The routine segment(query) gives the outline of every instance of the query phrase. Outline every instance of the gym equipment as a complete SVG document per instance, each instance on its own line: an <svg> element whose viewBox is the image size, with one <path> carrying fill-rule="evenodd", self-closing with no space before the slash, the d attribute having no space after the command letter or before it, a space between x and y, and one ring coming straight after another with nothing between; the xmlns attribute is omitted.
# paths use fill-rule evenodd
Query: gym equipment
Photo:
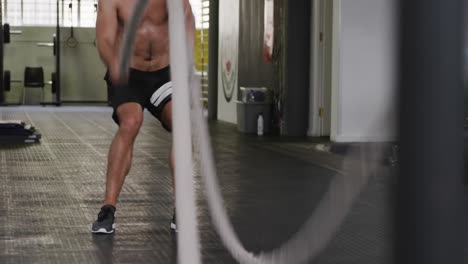
<svg viewBox="0 0 468 264"><path fill-rule="evenodd" d="M5 101L4 92L8 92L11 91L11 83L20 83L23 81L16 79L12 79L10 70L4 70L3 61L4 48L3 44L9 43L11 42L10 35L13 34L22 34L22 30L11 30L9 24L5 24L0 27L0 89L0 104L5 105L3 102ZM41 102L42 105L51 104L60 105L60 89L59 78L56 72L53 72L49 81L43 83L46 84L51 85L52 89L52 93L57 96L56 102L48 103ZM55 34L54 34L52 43L37 43L38 46L52 47L54 56L56 56L56 66L56 70L60 69L57 65L59 63L59 59L56 55L59 53L59 46L57 42L57 38ZM28 82L25 78L24 87L30 87ZM1 26L1 18L0 20L0 24ZM24 104L24 97L23 102Z"/></svg>
<svg viewBox="0 0 468 264"><path fill-rule="evenodd" d="M7 24L4 24L3 33L3 39L4 43L10 43L10 28L9 24L5 23Z"/></svg>
<svg viewBox="0 0 468 264"><path fill-rule="evenodd" d="M23 104L25 104L26 94L26 89L29 88L40 88L42 93L41 92L42 96L40 103L42 103L44 96L44 88L45 84L44 79L44 71L42 67L26 67L24 73L24 78L23 99Z"/></svg>
<svg viewBox="0 0 468 264"><path fill-rule="evenodd" d="M22 83L24 84L23 88L32 87L38 87L35 83L37 82L33 80L40 77L32 77L33 74L30 69L28 71L27 69L32 67L26 67L24 75L24 83L22 80L16 79L12 79L11 74L12 73L8 70L4 71L3 78L3 82L4 92L10 92L11 90L11 83ZM45 81L43 82L44 86L46 85L50 85L52 94L56 94L58 85L57 80L57 73L53 72L49 81ZM23 98L22 102L24 105L24 90L23 93ZM41 105L48 104L41 101ZM44 80L44 77L42 76L41 79ZM43 86L39 86L39 87L44 88ZM18 105L22 103L18 102ZM42 75L43 75L43 69L42 71ZM37 68L41 68L43 67L39 67Z"/></svg>
<svg viewBox="0 0 468 264"><path fill-rule="evenodd" d="M51 75L51 81L47 83L51 85L51 90L53 94L56 94L58 85L57 79L57 75L54 71Z"/></svg>
<svg viewBox="0 0 468 264"><path fill-rule="evenodd" d="M53 47L53 54L55 57L55 69L51 76L51 80L44 83L51 85L51 89L53 94L55 94L55 100L52 102L41 102L41 105L54 105L59 106L62 104L61 97L60 74L60 53L61 51L59 43L60 37L60 27L59 0L57 0L57 13L56 34L53 35L53 41L50 43L37 43L38 46L49 47ZM3 64L4 58L4 43L11 43L10 34L22 34L22 30L11 30L10 25L6 23L2 26L0 26L0 105L9 105L5 103L5 97L4 93L11 91L11 83L21 83L21 80L11 80L11 72L5 69ZM4 24L3 23L3 18L0 14L0 25Z"/></svg>
<svg viewBox="0 0 468 264"><path fill-rule="evenodd" d="M51 88L52 94L55 94L55 102L41 102L41 105L53 105L60 106L62 103L61 99L60 72L60 52L59 33L59 29L57 25L56 34L52 35L54 36L52 42L42 42L36 43L37 46L46 47L52 47L52 52L55 58L55 72L52 72L50 81L44 83L46 84L50 84Z"/></svg>
<svg viewBox="0 0 468 264"><path fill-rule="evenodd" d="M4 91L5 89L3 85L4 81L3 70L4 72L4 63L3 65L4 57L4 30L3 26L0 26L0 104L5 102L4 93ZM0 15L0 25L4 24L3 23L3 17L4 16Z"/></svg>
<svg viewBox="0 0 468 264"><path fill-rule="evenodd" d="M10 91L11 89L10 85L11 81L11 72L9 71L5 71L4 74L4 87L5 91Z"/></svg>
<svg viewBox="0 0 468 264"><path fill-rule="evenodd" d="M55 47L54 45L55 65L55 74L52 79L55 84L54 89L56 97L55 104L56 106L60 106L62 104L61 97L61 82L60 84L61 78L61 60L60 62L61 51L59 43L60 43L60 11L59 0L57 0L56 5L57 14L56 19L56 34L54 37L54 41Z"/></svg>
<svg viewBox="0 0 468 264"><path fill-rule="evenodd" d="M34 126L28 125L21 121L13 120L7 120L5 121L0 121L0 144L12 144L35 143L39 143L41 139L42 135L36 130Z"/></svg>
<svg viewBox="0 0 468 264"><path fill-rule="evenodd" d="M74 37L73 17L73 5L70 1L69 5L70 15L71 28L70 26L70 35L65 42L67 46L71 48L75 48L78 44L78 40ZM80 14L80 12L77 13ZM78 6L79 8L79 5Z"/></svg>
<svg viewBox="0 0 468 264"><path fill-rule="evenodd" d="M4 41L2 42L6 43L6 44L11 42L10 36L13 34L22 34L22 31L20 30L12 30L10 29L10 25L7 23L6 22L3 26L3 37Z"/></svg>
<svg viewBox="0 0 468 264"><path fill-rule="evenodd" d="M0 144L14 144L39 143L42 136L32 125L28 125L22 121L10 120L6 120L4 121L0 120ZM4 43L11 43L10 34L21 34L21 31L11 31L9 24L3 25L3 17L0 13L0 26L0 37L0 104L4 104L4 91L8 91L11 89L10 84L12 82L11 77L11 71L4 71Z"/></svg>
<svg viewBox="0 0 468 264"><path fill-rule="evenodd" d="M4 106L4 92L9 92L11 89L11 83L14 82L20 83L20 80L11 80L11 71L4 71L3 60L3 56L4 52L3 45L11 42L10 35L13 34L22 34L22 30L11 30L9 24L5 23L3 26L0 26L0 59L1 59L0 66L0 104ZM1 25L1 18L0 20L0 25Z"/></svg>

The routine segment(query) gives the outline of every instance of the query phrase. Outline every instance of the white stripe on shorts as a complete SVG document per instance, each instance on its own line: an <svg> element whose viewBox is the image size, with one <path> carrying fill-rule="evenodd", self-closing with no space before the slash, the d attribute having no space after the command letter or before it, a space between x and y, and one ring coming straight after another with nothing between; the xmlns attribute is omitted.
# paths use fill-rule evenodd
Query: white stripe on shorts
<svg viewBox="0 0 468 264"><path fill-rule="evenodd" d="M171 92L168 94L172 94L172 82L170 81L169 81L154 92L150 99L151 103L157 107L161 102L163 100L168 96L167 91L170 90Z"/></svg>
<svg viewBox="0 0 468 264"><path fill-rule="evenodd" d="M152 104L156 107L158 107L162 102L162 101L172 94L172 87L168 89L160 96L159 97L155 103Z"/></svg>

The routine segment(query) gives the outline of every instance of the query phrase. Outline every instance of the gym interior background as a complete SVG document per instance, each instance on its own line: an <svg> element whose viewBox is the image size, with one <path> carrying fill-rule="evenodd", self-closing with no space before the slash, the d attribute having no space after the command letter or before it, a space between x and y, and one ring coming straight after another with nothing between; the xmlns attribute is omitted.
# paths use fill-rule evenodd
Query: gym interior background
<svg viewBox="0 0 468 264"><path fill-rule="evenodd" d="M218 166L225 188L223 192L241 240L254 252L276 247L292 235L313 211L334 175L343 169L343 160L352 148L370 143L384 146L380 152L385 158L377 161L382 167L361 194L347 219L330 244L312 263L391 263L393 232L391 228L392 208L389 202L398 162L397 134L398 40L398 0L392 0L191 0L197 23L195 64L203 92L203 103L211 122L215 152L220 159ZM74 263L150 263L155 257L163 263L175 263L175 242L165 229L166 219L159 213L170 214L170 177L167 171L157 180L150 173L165 170L169 138L148 116L138 142L135 161L143 167L132 172L128 187L123 191L122 214L127 210L129 217L122 217L123 230L110 240L90 238L84 228L95 216L103 186L106 151L116 127L111 123L107 89L103 79L105 70L95 47L96 0L2 0L2 24L9 24L10 42L3 45L3 70L11 73L10 89L6 92L4 82L0 82L3 99L0 103L0 120L20 119L32 124L42 133L42 143L30 146L0 145L1 157L0 238L0 263L58 263L66 261ZM43 67L45 80L50 82L52 73L59 73L60 98L52 90L52 85L45 85L42 101L22 103L25 67ZM210 225L206 206L200 197L204 263L234 263ZM270 129L264 137L257 137L258 112L249 112L243 88L267 88L269 116L264 125ZM49 215L57 211L59 224L72 224L71 237L65 238L50 226L56 223ZM273 50L269 61L265 61L264 33L267 29L274 31ZM67 205L80 208L80 218L70 220L71 213L53 199L60 199ZM37 233L23 229L33 220L40 225ZM42 209L36 210L27 203L35 198ZM271 217L271 214L292 216L292 222L285 223L284 217ZM272 29L265 22L266 15L275 20ZM281 208L276 208L271 202L283 197ZM275 2L272 10L264 8L269 1ZM301 204L290 211L284 209L292 204ZM28 97L38 97L40 93L31 93ZM258 205L268 209L259 213ZM22 211L29 213L21 220ZM468 117L468 102L464 113ZM464 93L468 99L468 85ZM134 235L130 231L138 226ZM60 38L54 43L54 35Z"/></svg>
<svg viewBox="0 0 468 264"><path fill-rule="evenodd" d="M222 13L226 7L222 0L216 8L221 14L210 12L209 1L193 1L197 24L196 61L198 72L203 82L204 100L211 118L237 124L236 105L241 96L240 87L266 87L272 95L273 101L271 126L274 133L286 136L330 136L333 141L341 142L386 141L394 140L392 99L394 98L395 56L395 1L375 1L371 3L364 0L355 2L341 1L276 1L274 7L274 37L273 60L266 64L263 59L264 19L265 15L264 2L239 1L237 5L238 12ZM60 47L60 72L61 102L76 104L105 103L108 99L103 78L105 71L95 48L95 31L96 1L59 1ZM25 66L40 66L44 68L46 80L50 80L56 64L52 47L37 44L51 44L56 33L57 15L57 1L7 1L3 5L3 22L10 24L11 29L22 34L11 34L11 42L4 45L4 69L11 72L11 91L4 94L6 104L14 104L21 101L24 70ZM225 99L222 82L223 66L219 62L226 53L236 58L239 71L232 77L236 87L233 98ZM210 16L218 22L212 31L214 38L209 38L209 20ZM45 90L45 102L51 102L54 98L48 85ZM221 45L223 39L229 39L231 46ZM374 99L370 100L355 94L366 94ZM232 21L243 21L232 29ZM370 15L362 17L361 10ZM384 122L381 115L387 115ZM357 57L361 63L355 64ZM77 43L69 40L73 37ZM362 74L368 78L359 78Z"/></svg>

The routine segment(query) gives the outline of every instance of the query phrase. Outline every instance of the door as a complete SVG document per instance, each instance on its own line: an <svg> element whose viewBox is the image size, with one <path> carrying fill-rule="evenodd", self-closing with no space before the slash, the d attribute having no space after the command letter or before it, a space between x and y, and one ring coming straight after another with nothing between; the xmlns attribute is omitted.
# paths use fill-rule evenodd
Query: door
<svg viewBox="0 0 468 264"><path fill-rule="evenodd" d="M311 50L311 72L309 122L309 136L329 136L331 129L331 102L332 80L332 68L333 12L333 1L327 0L313 0L311 26L312 31Z"/></svg>

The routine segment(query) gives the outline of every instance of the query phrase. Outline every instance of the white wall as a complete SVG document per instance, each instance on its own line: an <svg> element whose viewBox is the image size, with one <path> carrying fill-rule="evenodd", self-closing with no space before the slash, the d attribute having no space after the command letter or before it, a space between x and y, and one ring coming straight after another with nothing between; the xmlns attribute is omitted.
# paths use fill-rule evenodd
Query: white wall
<svg viewBox="0 0 468 264"><path fill-rule="evenodd" d="M332 140L342 142L386 141L395 139L396 132L395 127L395 108L394 99L397 81L396 75L397 43L397 31L396 0L335 0L334 24L336 31L334 37L334 78L332 92Z"/></svg>
<svg viewBox="0 0 468 264"><path fill-rule="evenodd" d="M239 33L239 12L240 4L239 0L219 0L219 52L218 87L218 119L224 121L232 123L237 123L237 116L236 107L238 80Z"/></svg>

